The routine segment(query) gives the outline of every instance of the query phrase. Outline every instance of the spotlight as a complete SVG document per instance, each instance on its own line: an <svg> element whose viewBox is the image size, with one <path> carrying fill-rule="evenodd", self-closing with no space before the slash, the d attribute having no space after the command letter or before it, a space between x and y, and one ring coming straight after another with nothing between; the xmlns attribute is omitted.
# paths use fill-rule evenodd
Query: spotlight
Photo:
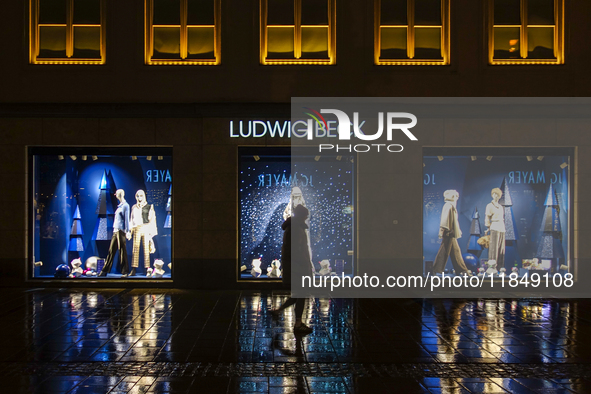
<svg viewBox="0 0 591 394"><path fill-rule="evenodd" d="M135 161L136 159L137 161L137 156L131 156L131 160Z"/></svg>
<svg viewBox="0 0 591 394"><path fill-rule="evenodd" d="M158 156L158 160L161 160L159 161L163 160L163 156Z"/></svg>
<svg viewBox="0 0 591 394"><path fill-rule="evenodd" d="M437 156L437 157L439 161L443 161L444 159L444 157L442 156Z"/></svg>
<svg viewBox="0 0 591 394"><path fill-rule="evenodd" d="M542 161L544 158L544 156L538 156L537 159L538 161Z"/></svg>
<svg viewBox="0 0 591 394"><path fill-rule="evenodd" d="M43 266L43 262L41 261L36 261L38 262L34 262L34 266L38 267Z"/></svg>
<svg viewBox="0 0 591 394"><path fill-rule="evenodd" d="M73 155L70 155L70 157L73 161L77 160L77 156Z"/></svg>
<svg viewBox="0 0 591 394"><path fill-rule="evenodd" d="M336 157L337 162L338 161L341 161L342 160L342 156L340 155Z"/></svg>
<svg viewBox="0 0 591 394"><path fill-rule="evenodd" d="M314 158L315 161L319 161L321 157L320 155L316 156Z"/></svg>
<svg viewBox="0 0 591 394"><path fill-rule="evenodd" d="M471 160L474 161L478 160L477 159L477 156L471 156Z"/></svg>
<svg viewBox="0 0 591 394"><path fill-rule="evenodd" d="M82 155L81 158L84 162L85 161L87 160L87 155Z"/></svg>
<svg viewBox="0 0 591 394"><path fill-rule="evenodd" d="M58 155L58 160L64 160L64 156L62 155Z"/></svg>
<svg viewBox="0 0 591 394"><path fill-rule="evenodd" d="M98 160L98 157L96 155L92 155L92 160L94 161Z"/></svg>
<svg viewBox="0 0 591 394"><path fill-rule="evenodd" d="M424 168L426 166L424 162L423 165Z"/></svg>
<svg viewBox="0 0 591 394"><path fill-rule="evenodd" d="M149 162L150 161L152 160L152 156L146 156L146 158Z"/></svg>
<svg viewBox="0 0 591 394"><path fill-rule="evenodd" d="M253 156L254 160L258 162L260 160L260 156L256 155Z"/></svg>
<svg viewBox="0 0 591 394"><path fill-rule="evenodd" d="M533 156L526 156L527 160L528 161L532 161L533 160Z"/></svg>
<svg viewBox="0 0 591 394"><path fill-rule="evenodd" d="M560 265L559 269L561 270L568 271L568 266L563 264L561 265Z"/></svg>
<svg viewBox="0 0 591 394"><path fill-rule="evenodd" d="M568 163L564 162L560 165L561 170L562 169L563 169L567 167L568 167Z"/></svg>
<svg viewBox="0 0 591 394"><path fill-rule="evenodd" d="M493 156L487 156L486 159L487 161L491 161L493 158Z"/></svg>

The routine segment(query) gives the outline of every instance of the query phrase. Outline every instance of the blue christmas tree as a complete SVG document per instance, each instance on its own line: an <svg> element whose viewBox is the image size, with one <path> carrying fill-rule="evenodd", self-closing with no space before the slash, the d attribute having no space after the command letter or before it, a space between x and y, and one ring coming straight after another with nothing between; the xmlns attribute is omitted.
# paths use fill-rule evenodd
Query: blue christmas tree
<svg viewBox="0 0 591 394"><path fill-rule="evenodd" d="M83 230L81 220L80 210L77 204L73 218L70 235L70 239L68 251L79 253L76 257L80 257L80 252L84 251L83 235Z"/></svg>
<svg viewBox="0 0 591 394"><path fill-rule="evenodd" d="M467 248L467 252L472 254L479 258L483 250L482 246L478 244L478 240L481 236L482 232L479 217L480 219L479 212L475 206L472 216L472 220L470 230L470 235L468 244Z"/></svg>
<svg viewBox="0 0 591 394"><path fill-rule="evenodd" d="M540 230L541 234L537 250L536 257L543 259L552 259L554 264L559 258L564 258L564 253L562 245L562 232L561 227L559 205L552 185L550 185L546 199L544 204L545 208Z"/></svg>

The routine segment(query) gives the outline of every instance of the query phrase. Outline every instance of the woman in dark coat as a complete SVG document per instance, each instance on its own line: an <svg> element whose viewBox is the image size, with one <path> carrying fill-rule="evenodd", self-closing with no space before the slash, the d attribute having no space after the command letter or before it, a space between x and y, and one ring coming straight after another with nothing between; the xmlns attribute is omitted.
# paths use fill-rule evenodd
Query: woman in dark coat
<svg viewBox="0 0 591 394"><path fill-rule="evenodd" d="M282 226L284 232L282 250L283 282L285 286L290 286L292 276L298 280L303 276L309 276L313 275L306 231L309 228L305 222L308 217L309 213L308 209L302 205L298 205L294 210L293 215L285 220ZM294 330L301 332L310 332L313 330L302 322L302 318L305 298L295 298L291 297L276 310L273 312L274 316L278 317L279 312L290 306L295 304L295 315L296 319L295 323Z"/></svg>

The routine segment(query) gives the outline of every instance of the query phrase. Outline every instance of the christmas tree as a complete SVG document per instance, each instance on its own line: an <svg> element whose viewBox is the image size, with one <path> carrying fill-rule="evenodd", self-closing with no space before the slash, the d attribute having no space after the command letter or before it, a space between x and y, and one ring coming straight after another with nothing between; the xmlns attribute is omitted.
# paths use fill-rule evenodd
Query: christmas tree
<svg viewBox="0 0 591 394"><path fill-rule="evenodd" d="M479 258L481 254L483 249L483 247L477 243L478 240L481 236L482 232L479 217L479 213L476 207L475 208L472 215L472 220L470 230L470 235L468 244L467 248L467 252L472 254Z"/></svg>
<svg viewBox="0 0 591 394"><path fill-rule="evenodd" d="M515 223L515 219L512 206L513 206L512 200L508 183L504 177L500 188L502 192L502 195L498 203L504 207L505 242L505 261L504 265L507 270L509 270L517 264L519 265L521 261L519 254L517 240L518 242L518 234ZM504 267L498 267L499 269Z"/></svg>
<svg viewBox="0 0 591 394"><path fill-rule="evenodd" d="M561 229L559 205L552 185L550 185L546 199L544 204L545 208L540 230L541 236L538 245L536 256L541 259L552 259L554 264L559 258L564 258L564 253L562 245L562 231Z"/></svg>
<svg viewBox="0 0 591 394"><path fill-rule="evenodd" d="M166 208L167 215L165 220L164 227L165 228L171 228L171 219L172 221L171 214L171 199L172 189L172 185L170 185L168 193L168 198Z"/></svg>
<svg viewBox="0 0 591 394"><path fill-rule="evenodd" d="M77 204L75 211L72 221L70 236L70 241L68 251L71 252L76 252L78 255L74 257L80 257L79 253L84 251L83 236L83 230L81 220L80 210Z"/></svg>
<svg viewBox="0 0 591 394"><path fill-rule="evenodd" d="M96 224L92 239L96 241L110 241L112 236L114 216L114 210L111 190L114 186L110 180L106 170L105 170L101 179L99 187L100 190L97 204L96 213L98 215Z"/></svg>

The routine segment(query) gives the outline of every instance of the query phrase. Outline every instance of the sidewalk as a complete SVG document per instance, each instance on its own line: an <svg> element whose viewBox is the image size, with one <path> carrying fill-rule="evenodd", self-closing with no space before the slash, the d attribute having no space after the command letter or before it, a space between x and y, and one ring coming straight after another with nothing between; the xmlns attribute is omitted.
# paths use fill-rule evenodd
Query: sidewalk
<svg viewBox="0 0 591 394"><path fill-rule="evenodd" d="M0 294L0 375L4 376L1 393L70 393L366 393L591 393L591 302L587 300L515 300L317 299L307 303L305 315L314 332L304 337L293 334L293 309L287 309L279 321L273 321L270 312L286 298L286 294L139 289L135 290L1 289Z"/></svg>

